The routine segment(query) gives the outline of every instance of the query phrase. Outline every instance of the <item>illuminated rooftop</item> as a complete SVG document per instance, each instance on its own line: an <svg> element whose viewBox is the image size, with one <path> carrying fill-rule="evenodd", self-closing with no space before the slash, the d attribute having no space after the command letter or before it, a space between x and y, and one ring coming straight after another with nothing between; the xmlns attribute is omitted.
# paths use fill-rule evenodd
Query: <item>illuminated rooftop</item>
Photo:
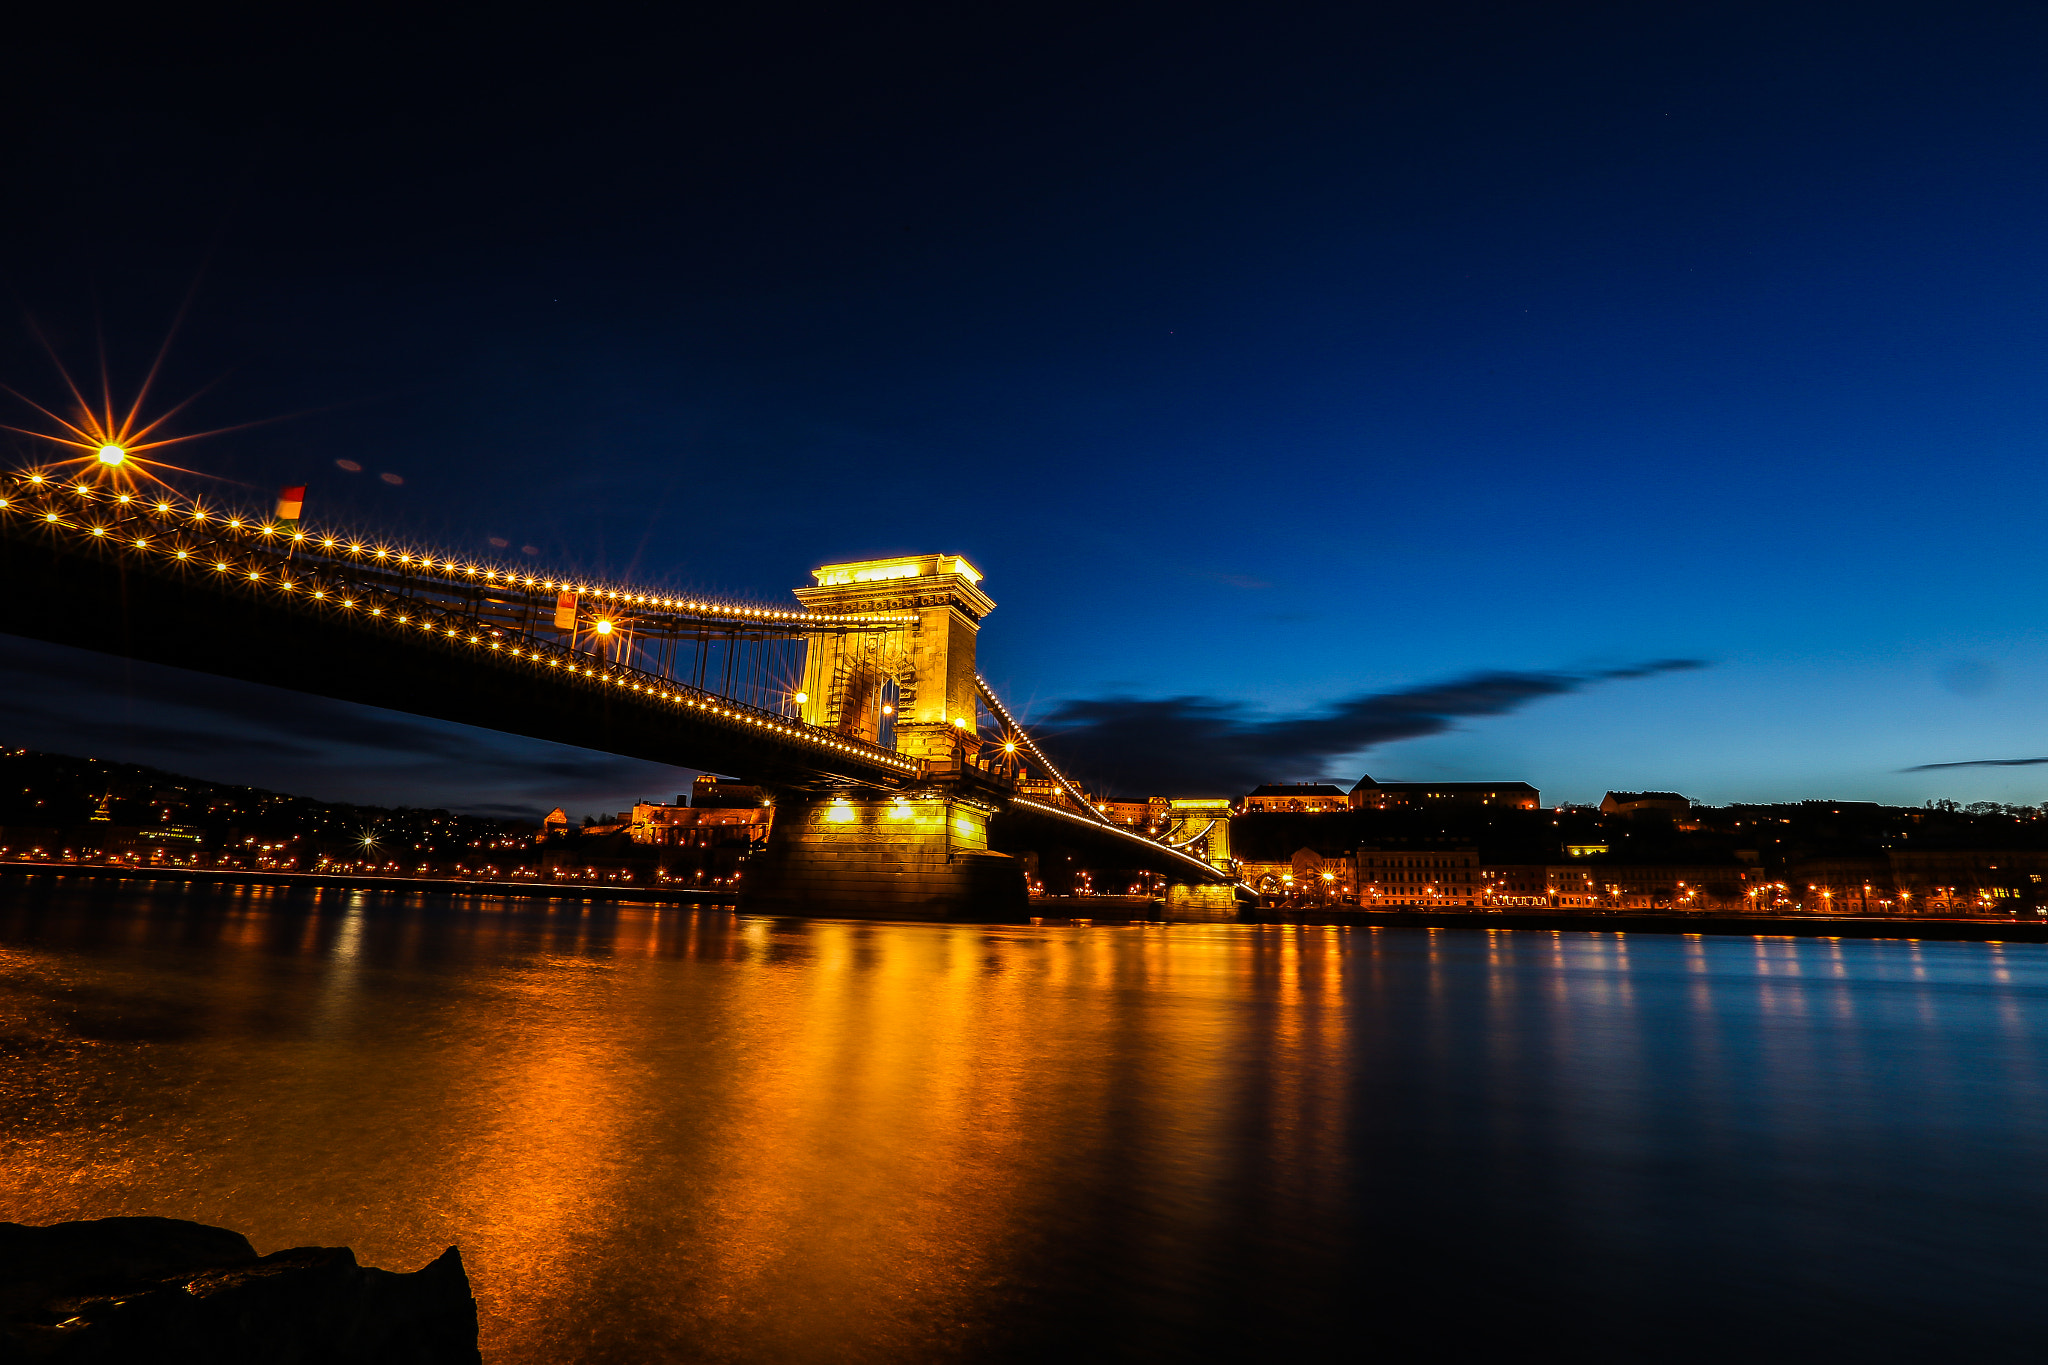
<svg viewBox="0 0 2048 1365"><path fill-rule="evenodd" d="M821 587L861 583L877 583L900 579L957 575L971 584L978 584L983 574L960 555L930 554L825 565L813 570L814 580Z"/></svg>

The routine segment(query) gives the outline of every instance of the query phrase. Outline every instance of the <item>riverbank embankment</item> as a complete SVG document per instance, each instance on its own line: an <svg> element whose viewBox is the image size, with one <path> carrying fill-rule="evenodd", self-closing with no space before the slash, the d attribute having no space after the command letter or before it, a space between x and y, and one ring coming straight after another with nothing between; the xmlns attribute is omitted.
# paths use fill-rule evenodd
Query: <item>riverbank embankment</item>
<svg viewBox="0 0 2048 1365"><path fill-rule="evenodd" d="M124 867L112 865L0 860L0 878L55 876L216 885L278 885L298 887L472 895L499 895L538 899L602 900L669 903L731 907L737 899L736 892L673 887L598 883L589 884L511 880L387 876L286 871L164 867Z"/></svg>
<svg viewBox="0 0 2048 1365"><path fill-rule="evenodd" d="M2014 942L2048 942L2048 922L2001 917L1869 916L1687 912L1598 912L1543 909L1512 910L1362 910L1346 907L1246 907L1240 909L1238 922L1250 924L1441 929L1480 931L1513 930L1615 932ZM1105 926L1170 922L1163 900L1141 896L1031 897L1033 923Z"/></svg>
<svg viewBox="0 0 2048 1365"><path fill-rule="evenodd" d="M1478 930L1520 930L2048 943L2048 922L1993 918L1624 912L1598 913L1545 910L1459 911L1363 911L1340 908L1244 908L1239 922L1257 924ZM672 887L191 868L139 867L0 860L0 879L59 876L150 883L172 882L205 885L266 885L353 890L513 897L541 900L597 900L733 908L736 892ZM1032 897L1032 923L1105 926L1166 922L1163 903L1149 896Z"/></svg>
<svg viewBox="0 0 2048 1365"><path fill-rule="evenodd" d="M1548 910L1475 912L1435 911L1360 911L1323 908L1247 910L1246 918L1256 923L1487 930L1505 929L1877 939L1903 939L2048 943L2048 923L2001 918L1620 912L1592 913Z"/></svg>

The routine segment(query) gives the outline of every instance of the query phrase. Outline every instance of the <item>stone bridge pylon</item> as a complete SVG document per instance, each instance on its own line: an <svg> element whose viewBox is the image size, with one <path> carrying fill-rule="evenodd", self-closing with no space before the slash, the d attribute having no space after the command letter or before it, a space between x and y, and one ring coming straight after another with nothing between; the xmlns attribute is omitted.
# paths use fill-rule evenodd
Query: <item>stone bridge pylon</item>
<svg viewBox="0 0 2048 1365"><path fill-rule="evenodd" d="M795 591L811 613L900 616L905 623L894 631L811 636L797 693L799 712L806 723L883 746L924 764L931 780L909 791L885 792L848 785L837 791L786 794L768 849L746 872L743 904L755 912L938 918L959 913L1021 914L1027 902L1021 862L989 848L988 821L1002 806L1001 778L973 762L978 745L976 643L980 622L996 605L980 588L981 573L959 555L935 554L827 565L814 570L814 584Z"/></svg>

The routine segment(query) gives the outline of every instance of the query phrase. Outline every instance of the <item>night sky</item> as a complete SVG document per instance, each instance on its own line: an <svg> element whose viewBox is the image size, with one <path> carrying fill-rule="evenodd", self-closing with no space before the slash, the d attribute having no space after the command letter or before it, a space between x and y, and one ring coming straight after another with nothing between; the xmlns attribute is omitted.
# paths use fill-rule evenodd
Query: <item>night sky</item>
<svg viewBox="0 0 2048 1365"><path fill-rule="evenodd" d="M0 320L0 379L44 402L62 393L27 316L84 372L102 328L117 388L130 388L190 294L161 391L176 399L211 383L183 430L283 418L182 448L206 488L265 506L281 483L310 484L307 517L568 570L777 601L829 560L929 551L967 554L999 606L981 634L982 668L1085 778L1122 792L1236 790L1257 779L1526 779L1555 801L1652 786L1707 799L2043 800L2048 767L1988 761L2048 757L2048 663L2037 518L2048 448L2048 12L2034 5L775 8L698 21L670 11L364 19L125 20L19 30L0 57L1 264L15 316ZM581 814L684 789L686 772L0 638L1 739L336 798Z"/></svg>

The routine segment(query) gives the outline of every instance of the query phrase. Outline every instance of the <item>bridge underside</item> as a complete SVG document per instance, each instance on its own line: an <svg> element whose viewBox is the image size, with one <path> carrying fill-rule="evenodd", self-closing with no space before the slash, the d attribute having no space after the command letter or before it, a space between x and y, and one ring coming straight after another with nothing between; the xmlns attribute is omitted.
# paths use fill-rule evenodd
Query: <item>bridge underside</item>
<svg viewBox="0 0 2048 1365"><path fill-rule="evenodd" d="M0 629L29 638L645 760L738 775L773 786L812 790L847 781L893 786L902 780L852 757L823 761L722 717L652 701L615 685L537 674L486 652L452 649L435 636L315 612L272 595L203 583L204 604L195 610L195 585L152 572L137 572L111 556L72 553L47 545L0 537L0 576L10 603Z"/></svg>

